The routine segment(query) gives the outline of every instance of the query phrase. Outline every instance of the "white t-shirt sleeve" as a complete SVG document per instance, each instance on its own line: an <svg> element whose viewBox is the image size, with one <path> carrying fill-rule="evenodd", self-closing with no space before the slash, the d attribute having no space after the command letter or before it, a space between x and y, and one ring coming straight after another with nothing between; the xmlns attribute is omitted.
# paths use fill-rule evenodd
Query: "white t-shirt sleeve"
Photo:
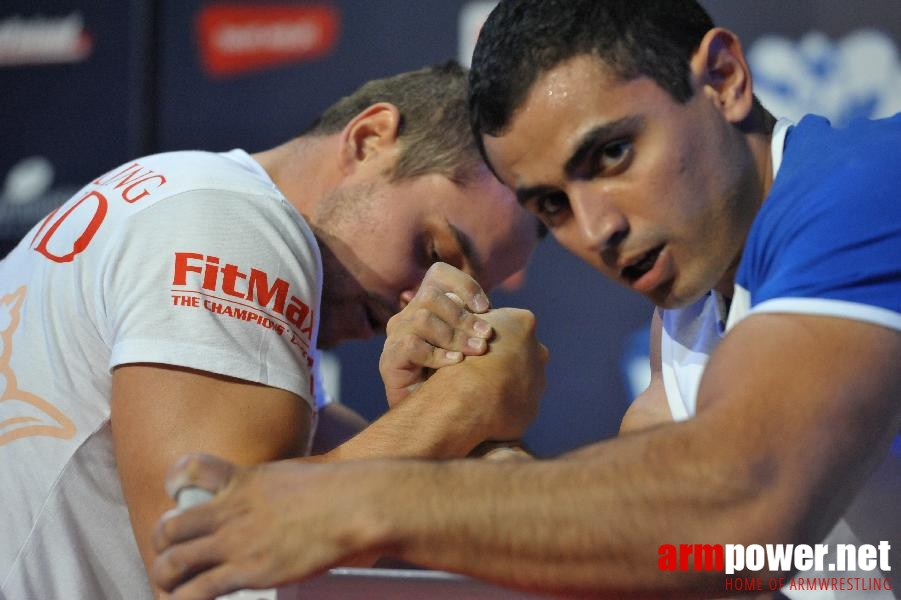
<svg viewBox="0 0 901 600"><path fill-rule="evenodd" d="M178 194L132 215L111 241L105 254L100 284L112 345L110 368L127 363L146 362L182 366L289 390L305 398L314 408L313 353L320 301L321 266L310 235L302 230L288 206L272 197L203 190Z"/></svg>

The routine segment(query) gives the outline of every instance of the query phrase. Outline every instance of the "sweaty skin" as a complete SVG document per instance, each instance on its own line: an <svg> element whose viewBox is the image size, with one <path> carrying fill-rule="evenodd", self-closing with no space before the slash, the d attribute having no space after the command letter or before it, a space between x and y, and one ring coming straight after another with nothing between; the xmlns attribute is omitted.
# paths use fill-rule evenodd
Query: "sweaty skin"
<svg viewBox="0 0 901 600"><path fill-rule="evenodd" d="M674 424L661 412L659 376L623 425L624 434L550 461L382 461L309 467L284 462L243 470L203 456L187 460L171 473L170 482L181 485L202 479L220 494L209 505L164 519L157 528L154 579L178 600L210 597L230 590L310 578L329 568L377 552L428 567L463 573L524 590L602 598L713 598L725 592L722 571L668 571L657 568L661 543L812 544L822 540L883 457L901 425L901 331L840 317L755 313L736 324L711 356L698 389L696 417ZM713 288L730 295L736 266L749 225L773 181L769 153L771 124L755 110L749 72L735 34L716 28L705 37L689 64L693 98L680 104L644 76L620 82L582 55L545 73L516 112L507 131L484 140L491 164L527 207L541 216L561 243L606 276L651 298L659 307L681 307ZM584 90L564 112L542 103L547 83L561 80ZM478 376L480 361L468 359L438 371L416 393L442 386L439 375ZM587 138L591 152L575 153L590 131L614 135ZM735 576L789 577L766 569ZM229 540L253 538L252 547L238 547ZM650 256L652 265L636 274L635 266Z"/></svg>

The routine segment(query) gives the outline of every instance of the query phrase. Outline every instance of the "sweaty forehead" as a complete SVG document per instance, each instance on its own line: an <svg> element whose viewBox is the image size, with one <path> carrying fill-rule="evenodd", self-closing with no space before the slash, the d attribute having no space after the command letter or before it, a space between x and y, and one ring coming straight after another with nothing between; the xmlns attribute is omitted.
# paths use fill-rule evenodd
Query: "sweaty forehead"
<svg viewBox="0 0 901 600"><path fill-rule="evenodd" d="M519 182L511 181L510 169L527 161L560 136L561 132L571 127L578 115L575 109L587 100L591 99L592 91L591 80L604 74L600 62L586 56L580 56L568 60L539 75L528 91L524 99L514 111L506 127L497 135L483 135L483 141L488 158L493 168L507 185L513 187ZM557 133L553 138L548 136Z"/></svg>
<svg viewBox="0 0 901 600"><path fill-rule="evenodd" d="M514 112L507 126L496 136L484 135L482 139L488 160L494 170L505 184L514 189L542 184L560 183L565 166L590 132L602 131L605 127L613 130L615 124L638 119L645 111L652 110L665 94L654 81L646 77L624 80L601 61L590 55L578 55L541 74L532 86L521 104ZM663 101L672 102L667 96Z"/></svg>

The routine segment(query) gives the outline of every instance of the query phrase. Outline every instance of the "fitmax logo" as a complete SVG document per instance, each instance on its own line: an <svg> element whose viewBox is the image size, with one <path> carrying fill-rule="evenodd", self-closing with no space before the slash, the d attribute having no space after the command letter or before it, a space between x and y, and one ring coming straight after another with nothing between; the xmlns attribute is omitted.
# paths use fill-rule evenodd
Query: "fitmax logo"
<svg viewBox="0 0 901 600"><path fill-rule="evenodd" d="M264 271L254 268L243 271L236 265L228 263L220 264L220 257L190 252L175 252L173 286L188 286L189 273L196 273L200 280L200 287L208 292L218 291L227 296L253 302L263 308L268 308L281 315L291 324L297 327L308 341L312 332L314 320L312 311L308 305L295 295L291 294L288 282L276 277L270 284L270 278Z"/></svg>

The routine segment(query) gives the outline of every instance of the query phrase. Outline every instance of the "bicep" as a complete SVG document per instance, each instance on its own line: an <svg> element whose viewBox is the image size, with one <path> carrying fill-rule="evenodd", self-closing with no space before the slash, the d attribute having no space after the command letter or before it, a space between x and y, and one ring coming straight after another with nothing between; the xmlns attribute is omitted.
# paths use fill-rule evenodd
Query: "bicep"
<svg viewBox="0 0 901 600"><path fill-rule="evenodd" d="M786 527L799 527L794 534L818 537L828 529L885 452L901 422L901 371L896 367L901 353L901 332L873 324L841 318L787 314L758 314L746 318L727 335L709 361L699 388L696 422L719 441L717 451L727 453L742 473L755 480L764 506L779 512Z"/></svg>
<svg viewBox="0 0 901 600"><path fill-rule="evenodd" d="M216 455L239 464L250 464L297 456L306 449L309 434L312 410L304 399L288 391L189 369L163 365L131 364L116 368L113 373L111 425L117 465L136 538L146 565L152 558L150 535L155 522L173 504L163 489L166 471L181 455L191 452L203 452Z"/></svg>

